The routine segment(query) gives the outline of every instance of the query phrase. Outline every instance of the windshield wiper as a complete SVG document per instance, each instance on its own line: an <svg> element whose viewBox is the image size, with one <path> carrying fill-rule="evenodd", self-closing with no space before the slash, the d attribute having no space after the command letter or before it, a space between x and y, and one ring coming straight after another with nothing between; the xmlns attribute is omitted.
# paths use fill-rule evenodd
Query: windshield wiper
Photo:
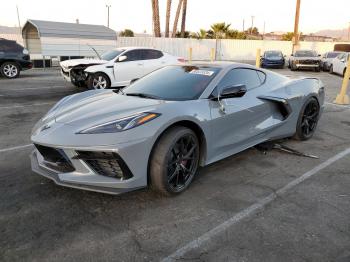
<svg viewBox="0 0 350 262"><path fill-rule="evenodd" d="M156 99L161 99L160 97L148 94L142 93L124 93L125 95L130 96L135 96L143 98Z"/></svg>

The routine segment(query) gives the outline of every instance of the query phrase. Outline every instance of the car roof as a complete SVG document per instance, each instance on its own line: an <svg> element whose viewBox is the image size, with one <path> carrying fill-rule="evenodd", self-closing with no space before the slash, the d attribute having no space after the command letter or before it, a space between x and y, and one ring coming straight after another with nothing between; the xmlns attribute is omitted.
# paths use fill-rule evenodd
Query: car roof
<svg viewBox="0 0 350 262"><path fill-rule="evenodd" d="M159 49L154 48L150 47L136 46L128 46L126 47L119 47L115 49L119 50L117 49L121 50L120 49L128 50L143 49L159 50L160 51Z"/></svg>

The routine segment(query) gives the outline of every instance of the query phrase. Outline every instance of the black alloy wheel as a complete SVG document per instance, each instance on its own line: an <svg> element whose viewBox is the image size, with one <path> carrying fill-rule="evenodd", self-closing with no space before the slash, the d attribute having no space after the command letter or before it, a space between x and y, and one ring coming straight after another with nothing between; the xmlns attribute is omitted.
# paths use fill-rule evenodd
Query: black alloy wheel
<svg viewBox="0 0 350 262"><path fill-rule="evenodd" d="M295 137L299 140L307 140L311 138L315 132L319 117L320 109L319 102L313 97L309 99L308 100L304 105L299 116Z"/></svg>
<svg viewBox="0 0 350 262"><path fill-rule="evenodd" d="M200 147L198 139L195 133L191 129L180 126L172 128L164 133L156 145L150 161L150 176L152 188L156 191L164 195L174 195L183 192L189 185L192 181L197 171L199 163L200 153L199 147Z"/></svg>

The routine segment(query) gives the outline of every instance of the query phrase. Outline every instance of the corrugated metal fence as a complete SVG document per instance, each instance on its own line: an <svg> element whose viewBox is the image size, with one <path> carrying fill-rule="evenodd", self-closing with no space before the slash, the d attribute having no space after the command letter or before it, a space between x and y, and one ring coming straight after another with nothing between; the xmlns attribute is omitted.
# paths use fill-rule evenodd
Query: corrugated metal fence
<svg viewBox="0 0 350 262"><path fill-rule="evenodd" d="M192 60L210 60L211 49L215 48L216 60L255 60L255 56L257 48L261 48L262 52L265 50L281 50L284 54L289 55L292 51L292 43L289 41L255 40L240 40L222 39L218 40L212 39L204 39L200 40L194 39L166 38L142 37L118 37L117 42L117 47L134 46L144 46L156 48L177 56L188 58L190 46L192 49ZM321 54L332 50L336 42L300 42L300 49L312 49Z"/></svg>

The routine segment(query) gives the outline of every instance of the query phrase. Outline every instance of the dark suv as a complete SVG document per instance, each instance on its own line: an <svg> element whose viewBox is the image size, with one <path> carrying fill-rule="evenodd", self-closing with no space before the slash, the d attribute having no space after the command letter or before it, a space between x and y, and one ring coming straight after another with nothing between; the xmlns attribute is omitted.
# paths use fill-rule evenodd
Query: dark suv
<svg viewBox="0 0 350 262"><path fill-rule="evenodd" d="M21 70L31 69L33 65L30 59L30 57L27 49L26 49L14 41L0 38L0 71L1 75L7 78L15 78L19 76Z"/></svg>

